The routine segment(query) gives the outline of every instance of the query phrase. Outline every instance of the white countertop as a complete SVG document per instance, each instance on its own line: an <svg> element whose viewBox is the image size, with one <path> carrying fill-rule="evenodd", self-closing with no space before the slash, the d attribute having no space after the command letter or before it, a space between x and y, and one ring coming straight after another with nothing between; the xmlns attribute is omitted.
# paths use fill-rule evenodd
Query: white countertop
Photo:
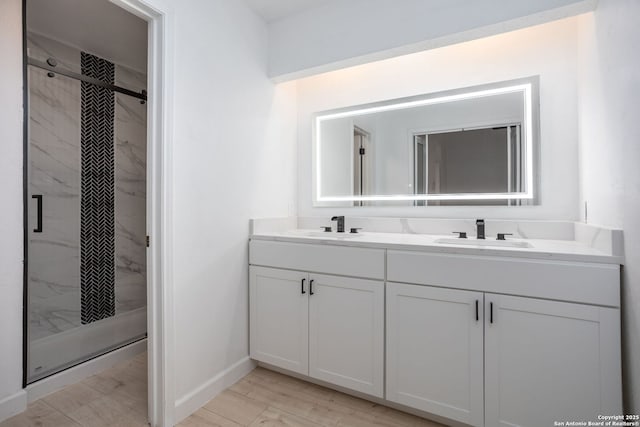
<svg viewBox="0 0 640 427"><path fill-rule="evenodd" d="M471 235L467 244L463 245L435 242L440 239L451 239L452 235L419 234L378 232L362 232L355 235L347 233L340 235L336 233L320 233L317 229L307 230L275 231L263 231L252 234L250 239L290 242L388 249L469 255L512 257L564 261L603 263L610 264L623 264L622 256L616 256L593 248L581 242L568 240L524 239L506 239L514 241L528 242L532 247L524 248L486 246L469 244L475 237ZM487 240L495 240L495 236L487 236Z"/></svg>

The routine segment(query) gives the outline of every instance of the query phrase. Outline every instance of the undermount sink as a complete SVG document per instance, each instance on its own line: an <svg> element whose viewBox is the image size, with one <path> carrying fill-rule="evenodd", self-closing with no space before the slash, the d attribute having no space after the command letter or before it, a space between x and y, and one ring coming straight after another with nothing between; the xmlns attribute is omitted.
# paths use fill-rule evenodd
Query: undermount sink
<svg viewBox="0 0 640 427"><path fill-rule="evenodd" d="M450 238L441 238L435 240L435 243L456 245L473 246L507 247L518 248L532 248L531 243L525 241L513 240L478 239Z"/></svg>
<svg viewBox="0 0 640 427"><path fill-rule="evenodd" d="M297 236L308 237L331 238L343 239L354 238L362 235L359 233L354 233L344 232L340 233L332 231L333 232L329 232L310 230L291 230L286 232L287 234Z"/></svg>

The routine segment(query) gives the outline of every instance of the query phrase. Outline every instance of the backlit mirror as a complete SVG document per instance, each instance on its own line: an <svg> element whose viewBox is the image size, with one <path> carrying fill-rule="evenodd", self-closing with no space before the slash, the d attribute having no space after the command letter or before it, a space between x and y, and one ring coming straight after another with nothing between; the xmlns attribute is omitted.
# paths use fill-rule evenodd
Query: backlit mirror
<svg viewBox="0 0 640 427"><path fill-rule="evenodd" d="M536 155L538 148L538 78L522 79L364 105L318 113L313 117L314 131L314 202L316 206L367 206L388 204L421 206L446 205L518 205L535 203L536 196Z"/></svg>

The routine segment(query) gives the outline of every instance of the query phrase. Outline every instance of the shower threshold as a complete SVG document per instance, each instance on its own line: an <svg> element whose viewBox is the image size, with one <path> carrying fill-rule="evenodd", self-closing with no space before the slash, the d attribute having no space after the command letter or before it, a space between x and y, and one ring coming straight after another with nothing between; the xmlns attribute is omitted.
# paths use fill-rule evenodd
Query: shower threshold
<svg viewBox="0 0 640 427"><path fill-rule="evenodd" d="M29 365L28 380L29 384L42 379L139 340L146 338L147 316L147 308L140 308L131 311L42 338L30 342L30 354L31 360Z"/></svg>

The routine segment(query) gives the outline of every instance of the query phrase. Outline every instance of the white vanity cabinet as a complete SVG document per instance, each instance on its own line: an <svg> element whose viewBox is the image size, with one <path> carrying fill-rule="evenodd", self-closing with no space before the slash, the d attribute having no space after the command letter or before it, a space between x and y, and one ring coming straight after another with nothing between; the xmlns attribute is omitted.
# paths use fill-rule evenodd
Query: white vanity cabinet
<svg viewBox="0 0 640 427"><path fill-rule="evenodd" d="M387 352L386 375L387 379L386 396L388 400L475 426L481 426L483 422L483 293L387 282L386 295L386 308Z"/></svg>
<svg viewBox="0 0 640 427"><path fill-rule="evenodd" d="M255 360L370 396L378 403L393 403L465 425L482 427L509 426L536 427L568 420L596 420L599 414L622 414L620 323L620 272L617 264L493 255L490 250L471 253L437 252L365 246L364 242L295 242L253 238L250 243L250 355Z"/></svg>
<svg viewBox="0 0 640 427"><path fill-rule="evenodd" d="M289 268L311 267L317 272L331 271L333 267L348 276L359 274L382 280L384 269L384 251L358 248L341 248L343 257L329 256L333 248L324 246L287 244L252 241L250 259L250 357L256 360L376 397L384 397L384 281L377 280L289 270ZM377 266L367 270L367 265Z"/></svg>
<svg viewBox="0 0 640 427"><path fill-rule="evenodd" d="M603 306L619 299L619 269L616 265L502 259L493 257L387 251L388 280L406 280L414 284L387 283L387 399L418 409L476 426L511 426L536 427L568 420L596 420L599 414L621 414L620 308ZM504 295L509 289L517 289L521 295L561 297L566 300L587 301L591 304L554 301L540 298ZM475 321L475 301L479 301L478 322ZM462 287L476 291L452 289L448 287ZM517 270L532 274L520 277Z"/></svg>

